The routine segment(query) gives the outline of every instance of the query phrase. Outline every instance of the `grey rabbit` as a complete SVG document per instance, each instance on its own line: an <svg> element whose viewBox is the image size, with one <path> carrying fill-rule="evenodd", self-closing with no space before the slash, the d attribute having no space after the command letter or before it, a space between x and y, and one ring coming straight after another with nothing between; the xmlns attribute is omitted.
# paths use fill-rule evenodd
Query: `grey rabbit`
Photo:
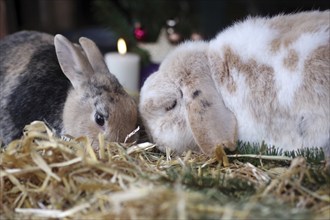
<svg viewBox="0 0 330 220"><path fill-rule="evenodd" d="M8 36L0 41L0 86L1 90L0 97L0 138L5 146L12 140L21 137L24 126L36 120L41 120L45 122L60 135L68 134L75 137L85 135L91 139L93 146L97 146L99 133L103 133L106 140L122 142L129 133L135 129L137 122L137 107L135 101L127 94L114 75L109 72L102 55L94 42L84 37L79 38L80 46L72 43L62 35L53 36L48 34L34 31L21 31Z"/></svg>

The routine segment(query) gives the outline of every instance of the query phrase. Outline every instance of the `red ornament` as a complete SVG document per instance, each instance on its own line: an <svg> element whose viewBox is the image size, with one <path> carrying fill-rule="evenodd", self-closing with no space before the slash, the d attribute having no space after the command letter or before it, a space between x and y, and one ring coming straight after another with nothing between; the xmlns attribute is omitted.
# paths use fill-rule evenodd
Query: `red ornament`
<svg viewBox="0 0 330 220"><path fill-rule="evenodd" d="M139 22L135 23L134 31L134 35L135 37L138 41L142 41L145 40L146 36L146 31L144 30Z"/></svg>

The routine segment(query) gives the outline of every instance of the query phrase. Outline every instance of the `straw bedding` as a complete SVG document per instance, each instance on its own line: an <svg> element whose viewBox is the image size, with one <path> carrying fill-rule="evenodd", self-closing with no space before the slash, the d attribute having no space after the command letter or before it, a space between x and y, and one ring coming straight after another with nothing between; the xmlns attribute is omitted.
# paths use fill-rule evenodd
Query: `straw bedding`
<svg viewBox="0 0 330 220"><path fill-rule="evenodd" d="M99 137L100 147L95 151L86 137L65 140L54 136L53 132L41 122L34 122L26 127L23 137L9 144L0 154L0 197L1 201L0 210L1 219L117 219L259 219L279 218L292 219L330 219L330 179L323 170L322 165L308 162L303 158L271 157L255 155L250 158L228 155L229 165L220 161L223 155L212 158L189 152L180 157L159 152L152 143L129 144L106 143L101 135Z"/></svg>

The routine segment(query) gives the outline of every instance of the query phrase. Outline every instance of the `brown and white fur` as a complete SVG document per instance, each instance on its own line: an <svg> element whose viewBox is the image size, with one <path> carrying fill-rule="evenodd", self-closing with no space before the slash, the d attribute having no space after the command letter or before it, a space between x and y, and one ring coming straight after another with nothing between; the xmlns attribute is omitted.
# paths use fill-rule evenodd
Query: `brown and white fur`
<svg viewBox="0 0 330 220"><path fill-rule="evenodd" d="M6 145L12 140L21 136L24 126L35 120L45 121L60 134L68 134L75 137L85 135L89 137L96 147L99 133L103 133L108 141L124 141L125 137L136 127L137 119L137 109L135 101L126 93L114 75L110 73L99 50L93 41L83 37L79 39L80 46L73 44L61 35L52 36L44 33L29 31L23 31L8 36L0 41L0 85L1 89L0 98L0 137Z"/></svg>
<svg viewBox="0 0 330 220"><path fill-rule="evenodd" d="M153 141L157 143L161 150L168 147L179 153L189 149L200 150L207 154L212 154L216 146L222 146L231 150L235 149L237 140L259 143L263 141L270 145L274 145L285 150L292 150L304 147L323 147L329 160L330 156L330 31L330 11L322 11L302 12L297 14L281 15L269 18L250 17L243 21L236 23L219 34L209 42L185 42L168 55L157 72L151 75L145 82L142 88L139 109L145 126Z"/></svg>

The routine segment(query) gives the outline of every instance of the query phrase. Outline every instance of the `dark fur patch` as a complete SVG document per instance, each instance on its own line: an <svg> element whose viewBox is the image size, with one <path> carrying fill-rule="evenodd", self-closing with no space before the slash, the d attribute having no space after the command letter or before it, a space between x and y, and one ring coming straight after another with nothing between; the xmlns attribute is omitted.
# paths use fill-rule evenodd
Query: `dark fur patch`
<svg viewBox="0 0 330 220"><path fill-rule="evenodd" d="M116 93L112 91L110 87L105 85L100 84L96 84L96 82L94 82L92 87L88 87L86 91L85 92L85 97L87 98L91 97L94 99L98 97L104 96L108 97L107 102L108 100L111 104L112 103L119 100L115 100L115 98L113 97ZM91 84L90 82L89 84Z"/></svg>
<svg viewBox="0 0 330 220"><path fill-rule="evenodd" d="M199 90L195 90L192 95L193 100L194 99L200 95L201 93L201 91Z"/></svg>
<svg viewBox="0 0 330 220"><path fill-rule="evenodd" d="M202 106L204 109L209 107L213 104L208 101L204 99L203 99L200 101Z"/></svg>
<svg viewBox="0 0 330 220"><path fill-rule="evenodd" d="M306 134L306 122L304 116L301 116L300 121L299 119L298 132L301 137L304 137Z"/></svg>
<svg viewBox="0 0 330 220"><path fill-rule="evenodd" d="M113 74L109 75L111 83L111 87L110 90L108 90L108 87L107 90L112 92L115 94L121 95L125 95L126 93L123 87L119 82L117 78L113 75L111 75Z"/></svg>
<svg viewBox="0 0 330 220"><path fill-rule="evenodd" d="M8 72L8 68L13 60L13 56L12 52L13 48L16 48L22 45L26 44L26 42L41 42L41 35L36 32L32 31L21 31L7 36L4 38L0 40L0 84L4 81L4 77L7 72ZM15 59L14 62L16 62Z"/></svg>
<svg viewBox="0 0 330 220"><path fill-rule="evenodd" d="M84 96L94 98L104 95L102 94L106 94L106 96L111 97L107 100L110 102L115 102L119 100L114 96L118 96L125 95L125 91L122 86L117 79L113 76L107 76L110 77L106 79L102 79L107 81L105 81L99 80L103 78L101 78L96 74L90 78L87 84L92 86L87 86L86 91L84 92L88 93Z"/></svg>
<svg viewBox="0 0 330 220"><path fill-rule="evenodd" d="M105 91L109 93L110 91L111 93L111 90L108 86L104 85L95 85L96 90L97 90L102 93L102 91Z"/></svg>
<svg viewBox="0 0 330 220"><path fill-rule="evenodd" d="M28 67L18 80L19 82L18 86L14 88L9 98L8 111L11 118L16 127L22 130L25 125L35 120L40 120L45 121L58 131L62 129L62 114L65 101L69 90L71 86L70 82L61 71L55 52L55 48L52 44L41 48L33 55ZM20 136L22 134L16 134L15 138Z"/></svg>

